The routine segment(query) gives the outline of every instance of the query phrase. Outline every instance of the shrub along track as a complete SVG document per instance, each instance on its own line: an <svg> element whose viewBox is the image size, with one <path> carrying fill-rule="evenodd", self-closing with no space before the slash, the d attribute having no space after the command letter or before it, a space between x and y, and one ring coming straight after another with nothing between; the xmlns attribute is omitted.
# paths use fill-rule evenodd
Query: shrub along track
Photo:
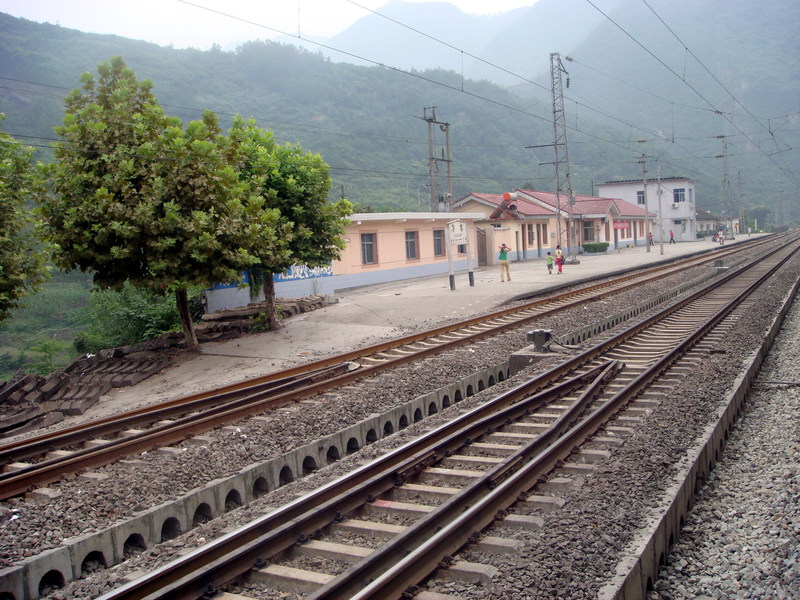
<svg viewBox="0 0 800 600"><path fill-rule="evenodd" d="M296 590L301 582L317 588L306 597L316 600L399 598L409 586L420 583L450 555L470 543L478 543L479 531L505 518L505 511L555 467L581 471L581 466L565 467L562 462L613 418L629 427L639 420L643 406L622 410L661 377L676 378L669 371L677 363L695 368L709 352L710 346L700 342L709 335L726 336L732 323L754 307L750 295L770 278L797 250L798 243L725 278L712 286L641 322L467 414L359 470L255 522L105 596L103 600L131 600L135 598L195 599L207 594L215 587L254 569L252 577L279 588L277 596ZM391 541L372 548L309 539L325 528L357 530L361 535L380 527L347 517L400 509L406 516L414 510L395 501L414 498L425 516L404 527L398 527ZM299 555L329 558L327 567L340 572L318 576L316 572L274 565L275 557L293 563ZM458 473L449 465L480 464L480 458L470 461L463 456L483 456L483 472ZM438 481L449 476L464 487L430 486L410 481ZM546 391L538 391L574 371L580 374ZM470 574L471 579L492 579L492 570ZM330 565L338 561L357 563L350 568ZM624 358L633 366L623 368L619 359ZM493 540L483 551L503 543ZM464 571L464 562L454 564Z"/></svg>

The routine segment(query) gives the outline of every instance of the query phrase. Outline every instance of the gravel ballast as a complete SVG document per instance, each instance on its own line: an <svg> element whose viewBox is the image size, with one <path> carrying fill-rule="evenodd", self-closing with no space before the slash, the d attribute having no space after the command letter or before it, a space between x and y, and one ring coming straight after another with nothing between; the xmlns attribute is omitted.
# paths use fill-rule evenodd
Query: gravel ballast
<svg viewBox="0 0 800 600"><path fill-rule="evenodd" d="M796 266L792 275L775 284L759 304L761 313L742 323L735 338L726 342L726 355L717 355L675 389L675 400L655 413L653 435L626 440L623 453L616 454L611 464L603 465L604 477L591 478L572 497L563 512L549 518L545 530L526 540L526 548L511 565L502 562L496 583L486 588L431 582L430 587L461 594L469 598L560 598L558 590L571 589L570 598L592 598L600 585L651 500L650 488L656 491L669 480L670 467L689 444L715 406L708 402L710 391L722 390L734 379L739 367L738 360L759 340L774 307L786 290L785 281L799 274ZM144 504L163 502L207 480L221 477L255 461L270 458L305 441L340 428L343 417L352 422L370 413L385 410L428 389L420 381L445 382L506 359L510 353L526 345L525 331L515 331L479 347L480 352L459 352L427 362L422 374L419 366L399 370L379 384L364 383L360 391L333 406L329 416L302 410L281 411L280 428L273 425L267 433L245 423L240 438L213 447L213 451L192 447L169 461L150 455L142 457L143 466L130 470L115 464L102 470L110 475L109 479L90 487L71 479L60 484L65 495L44 508L12 501L0 510L2 560L11 562L20 556L11 550L10 540L30 540L19 551L24 556L58 544L61 539L110 524ZM503 384L486 391L330 467L324 468L312 477L286 486L251 505L234 511L155 548L114 569L93 576L53 594L52 598L90 598L118 584L124 572L154 568L185 548L215 537L224 528L245 522L266 509L334 477L346 469L403 442L420 429L426 429L499 392ZM558 333L582 326L681 282L668 279L548 319L536 324ZM687 415L697 426L683 427ZM686 270L684 280L698 276ZM663 595L658 598L692 597ZM484 557L490 563L498 557Z"/></svg>
<svg viewBox="0 0 800 600"><path fill-rule="evenodd" d="M760 372L742 417L732 431L723 453L708 481L700 491L679 539L672 549L649 600L683 600L737 598L767 599L800 598L800 364L797 359L800 352L800 306L794 305Z"/></svg>

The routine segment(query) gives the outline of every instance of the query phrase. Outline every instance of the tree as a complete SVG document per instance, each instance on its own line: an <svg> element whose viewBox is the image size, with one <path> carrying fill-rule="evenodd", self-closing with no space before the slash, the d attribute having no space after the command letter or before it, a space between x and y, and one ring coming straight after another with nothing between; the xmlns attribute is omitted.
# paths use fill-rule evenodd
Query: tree
<svg viewBox="0 0 800 600"><path fill-rule="evenodd" d="M262 197L248 193L248 187L227 162L228 140L220 131L216 115L210 112L183 128L179 119L166 116L151 91L152 85L148 80L140 82L120 57L99 65L97 82L90 73L82 76L83 87L68 94L63 125L55 129L65 142L56 148L52 193L44 197L42 208L52 240L57 244L56 261L61 268L94 272L94 283L101 288L121 289L125 282L162 293L174 292L188 349L199 349L189 310L187 290L190 286L237 280L240 273L258 260L247 248L263 245L267 253L276 237L277 210L265 210Z"/></svg>
<svg viewBox="0 0 800 600"><path fill-rule="evenodd" d="M32 158L34 150L22 146L9 135L0 132L0 321L7 319L13 310L22 306L22 300L26 295L35 292L48 275L46 265L47 253L39 238L38 225L31 210L26 207L26 200L30 200L41 183ZM0 119L5 119L4 115L0 114Z"/></svg>
<svg viewBox="0 0 800 600"><path fill-rule="evenodd" d="M272 330L281 326L276 311L273 274L280 273L295 264L313 267L324 266L340 255L345 246L344 231L347 216L352 213L352 204L344 199L329 203L328 196L331 186L329 168L320 155L303 152L299 145L291 144L279 145L275 143L272 133L258 127L253 119L246 121L237 115L229 132L233 154L232 159L241 180L246 182L252 191L264 199L265 206L279 213L279 230L285 234L287 244L276 251L251 246L250 250L258 259L257 265L250 269L251 285L256 288L263 285L266 299L266 320Z"/></svg>

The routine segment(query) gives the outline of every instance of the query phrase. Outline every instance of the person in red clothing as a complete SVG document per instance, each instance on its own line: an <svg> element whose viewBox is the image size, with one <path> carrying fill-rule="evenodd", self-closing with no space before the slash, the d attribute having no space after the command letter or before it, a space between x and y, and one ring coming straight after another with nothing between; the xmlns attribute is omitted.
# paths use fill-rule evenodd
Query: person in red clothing
<svg viewBox="0 0 800 600"><path fill-rule="evenodd" d="M555 255L556 259L557 273L560 274L562 273L563 263L564 258L563 257L563 253L559 244L556 247Z"/></svg>
<svg viewBox="0 0 800 600"><path fill-rule="evenodd" d="M672 230L670 230L669 233L669 242L670 244L674 244L676 243L674 239L674 234Z"/></svg>

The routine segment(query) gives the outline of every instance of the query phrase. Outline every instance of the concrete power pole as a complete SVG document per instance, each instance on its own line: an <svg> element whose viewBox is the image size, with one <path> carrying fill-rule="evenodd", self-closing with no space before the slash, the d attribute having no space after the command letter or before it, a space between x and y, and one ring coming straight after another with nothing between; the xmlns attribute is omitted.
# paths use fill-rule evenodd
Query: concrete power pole
<svg viewBox="0 0 800 600"><path fill-rule="evenodd" d="M723 185L725 209L726 218L725 219L725 226L727 231L724 234L726 237L733 234L733 213L731 191L730 181L728 169L728 162L727 141L725 140L725 136L720 136L723 140L723 150L722 154L723 164Z"/></svg>
<svg viewBox="0 0 800 600"><path fill-rule="evenodd" d="M562 73L567 73L560 58L559 53L550 53L551 69L551 84L553 113L556 190L558 238L558 243L561 244L561 227L560 222L561 196L565 191L567 195L568 222L567 237L567 249L572 262L576 262L574 247L576 243L573 221L573 206L575 201L571 186L566 132L567 130L563 96ZM567 78L567 87L569 87L569 78Z"/></svg>
<svg viewBox="0 0 800 600"><path fill-rule="evenodd" d="M642 157L636 162L642 163L643 177L643 192L645 216L645 240L646 250L649 254L651 250L650 245L650 222L648 216L647 187L647 178L646 161L648 157L642 154Z"/></svg>
<svg viewBox="0 0 800 600"><path fill-rule="evenodd" d="M440 212L440 204L445 212L450 212L452 208L453 197L452 180L452 162L450 150L449 123L437 121L435 111L436 107L431 107L429 116L427 107L423 109L424 113L422 119L428 123L429 171L431 194L430 206L431 212ZM440 161L447 164L447 194L440 203L437 179ZM445 147L442 151L442 157L437 159L435 148L435 124L445 135Z"/></svg>
<svg viewBox="0 0 800 600"><path fill-rule="evenodd" d="M744 205L744 195L742 189L743 184L741 176L741 171L738 171L738 186L739 208L739 233L742 233L746 228L745 224Z"/></svg>

